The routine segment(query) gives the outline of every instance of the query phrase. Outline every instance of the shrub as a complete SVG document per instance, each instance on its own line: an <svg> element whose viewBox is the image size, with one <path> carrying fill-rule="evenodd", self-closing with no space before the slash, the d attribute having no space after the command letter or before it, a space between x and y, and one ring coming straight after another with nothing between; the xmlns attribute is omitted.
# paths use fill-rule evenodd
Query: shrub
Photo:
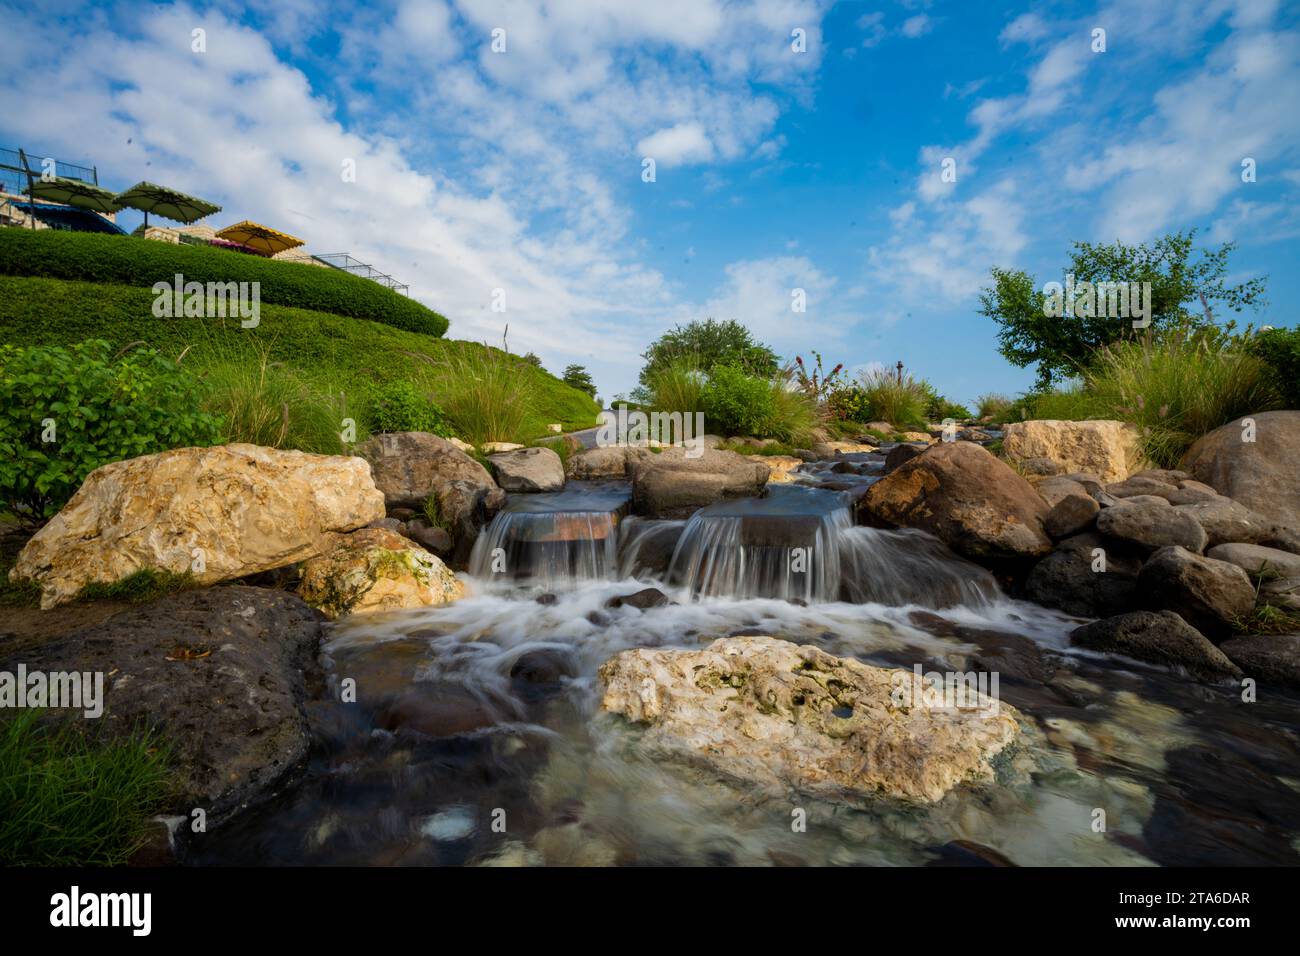
<svg viewBox="0 0 1300 956"><path fill-rule="evenodd" d="M345 397L328 395L282 363L271 361L264 350L254 358L225 358L209 365L203 374L207 388L203 407L222 418L222 442L243 442L280 449L292 449L321 454L339 454L344 450L343 441L344 420L349 417Z"/></svg>
<svg viewBox="0 0 1300 956"><path fill-rule="evenodd" d="M1006 414L1013 404L1012 399L1005 395L998 393L985 393L976 399L977 410L976 415L981 419L990 417L995 420L999 420L1002 416Z"/></svg>
<svg viewBox="0 0 1300 956"><path fill-rule="evenodd" d="M733 320L721 321L707 319L676 327L651 344L644 355L647 363L640 373L639 381L646 387L663 367L683 360L705 369L718 365L735 366L752 375L767 378L777 373L779 368L776 354L770 348L754 339L751 332L742 324Z"/></svg>
<svg viewBox="0 0 1300 956"><path fill-rule="evenodd" d="M705 411L705 390L709 379L691 359L679 358L661 365L648 380L649 400L647 404L651 410L689 414Z"/></svg>
<svg viewBox="0 0 1300 956"><path fill-rule="evenodd" d="M40 721L41 711L25 711L0 723L0 865L99 866L121 865L143 844L149 818L163 809L168 793L167 750L146 733L115 739L89 737L65 723L51 728Z"/></svg>
<svg viewBox="0 0 1300 956"><path fill-rule="evenodd" d="M831 391L826 400L828 410L832 417L841 421L860 422L870 421L870 406L866 390L855 384L844 384Z"/></svg>
<svg viewBox="0 0 1300 956"><path fill-rule="evenodd" d="M823 417L819 405L814 396L793 385L791 375L787 372L771 379L768 383L771 407L771 420L765 433L757 437L774 438L781 443L807 447L815 438L814 431L822 425Z"/></svg>
<svg viewBox="0 0 1300 956"><path fill-rule="evenodd" d="M50 230L0 229L0 273L137 286L149 289L159 281L171 284L178 273L188 282L259 282L260 302L310 309L368 320L433 336L442 336L448 328L447 319L418 302L373 281L332 268L285 262L209 247L197 247L107 235Z"/></svg>
<svg viewBox="0 0 1300 956"><path fill-rule="evenodd" d="M1266 329L1245 338L1245 348L1248 353L1264 362L1270 370L1274 382L1286 407L1290 409L1300 409L1300 326L1291 329L1280 328Z"/></svg>
<svg viewBox="0 0 1300 956"><path fill-rule="evenodd" d="M125 354L112 355L107 341L91 340L66 348L54 346L0 346L0 503L17 517L33 522L49 517L66 503L91 471L107 463L185 446L208 445L220 440L219 418L200 409L201 384L177 363L152 350L138 349Z"/></svg>
<svg viewBox="0 0 1300 956"><path fill-rule="evenodd" d="M1282 400L1274 384L1272 372L1264 362L1210 330L1193 331L1181 330L1157 336L1149 334L1139 341L1115 344L1099 350L1086 376L1086 394L1102 413L1142 426L1146 456L1163 467L1175 467L1186 450L1198 437L1243 415L1281 407Z"/></svg>
<svg viewBox="0 0 1300 956"><path fill-rule="evenodd" d="M534 379L521 373L521 369L532 367L504 349L485 346L481 349L451 353L439 361L422 354L416 356L430 363L430 384L433 394L459 437L477 446L493 441L518 442L525 437L525 423L535 394Z"/></svg>
<svg viewBox="0 0 1300 956"><path fill-rule="evenodd" d="M924 385L908 375L900 380L888 370L878 368L861 373L860 382L868 421L886 421L900 429L922 429L926 427L926 409L929 399Z"/></svg>
<svg viewBox="0 0 1300 956"><path fill-rule="evenodd" d="M775 423L776 407L772 386L767 379L751 376L738 366L720 365L713 368L703 391L704 412L709 428L723 435L767 437Z"/></svg>
<svg viewBox="0 0 1300 956"><path fill-rule="evenodd" d="M368 397L367 420L371 432L396 432L407 431L426 432L445 437L451 435L451 427L441 408L411 382L398 380L374 388Z"/></svg>

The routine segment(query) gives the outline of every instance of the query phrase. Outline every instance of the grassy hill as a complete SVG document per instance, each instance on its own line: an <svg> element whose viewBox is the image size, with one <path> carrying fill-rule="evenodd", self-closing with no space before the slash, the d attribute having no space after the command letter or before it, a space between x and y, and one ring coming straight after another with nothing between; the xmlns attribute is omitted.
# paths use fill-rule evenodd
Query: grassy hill
<svg viewBox="0 0 1300 956"><path fill-rule="evenodd" d="M526 440L544 435L547 423L560 422L568 429L592 426L599 408L588 396L538 368L478 343L448 340L353 316L268 302L264 285L259 327L242 330L238 319L156 318L152 311L154 296L149 286L8 275L15 263L3 259L8 247L0 240L0 342L18 345L68 345L90 338L105 339L118 349L137 342L146 344L201 370L236 364L251 368L259 365L292 369L298 379L324 394L343 397L347 412L364 422L364 398L379 385L406 381L442 402L463 368L492 359L512 363L511 374L529 395L528 412L514 440ZM109 237L107 241L178 250L163 243ZM330 270L301 266L282 266L315 275L330 276ZM213 250L215 255L267 264L241 254ZM389 296L408 301L368 280L355 280ZM0 230L1 238L18 230Z"/></svg>

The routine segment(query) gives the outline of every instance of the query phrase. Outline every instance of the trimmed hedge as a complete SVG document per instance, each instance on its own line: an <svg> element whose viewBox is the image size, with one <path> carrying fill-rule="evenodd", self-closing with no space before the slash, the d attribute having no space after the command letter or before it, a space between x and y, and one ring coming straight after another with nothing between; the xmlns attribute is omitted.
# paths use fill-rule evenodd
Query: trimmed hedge
<svg viewBox="0 0 1300 956"><path fill-rule="evenodd" d="M377 322L403 330L441 337L447 330L449 320L420 303L370 280L330 268L278 261L208 246L178 245L129 237L63 231L0 228L0 275L38 277L140 287L149 293L155 282L173 283L177 273L187 282L260 282L260 303L294 307Z"/></svg>
<svg viewBox="0 0 1300 956"><path fill-rule="evenodd" d="M0 342L68 346L90 338L107 339L116 350L140 340L173 358L185 353L184 365L202 368L215 363L244 359L256 363L264 357L293 368L321 390L363 400L385 382L423 382L431 367L419 355L438 361L467 350L483 350L483 344L420 335L372 322L303 309L263 304L258 328L241 330L238 319L157 318L152 315L153 293L145 287L0 276ZM519 376L533 376L534 403L525 427L530 436L545 436L548 423L561 422L567 430L594 426L599 409L591 397L519 357Z"/></svg>

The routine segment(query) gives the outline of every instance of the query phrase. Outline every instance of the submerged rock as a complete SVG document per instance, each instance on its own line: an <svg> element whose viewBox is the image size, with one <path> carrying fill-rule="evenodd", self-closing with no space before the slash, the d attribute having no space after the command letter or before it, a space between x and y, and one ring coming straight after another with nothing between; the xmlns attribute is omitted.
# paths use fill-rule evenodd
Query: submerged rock
<svg viewBox="0 0 1300 956"><path fill-rule="evenodd" d="M42 588L41 606L46 609L73 599L88 583L114 583L144 568L191 575L198 584L216 583L283 567L316 555L330 533L357 529L384 517L384 500L371 478L370 466L360 458L282 451L246 443L204 448L185 448L114 462L92 471L67 505L24 546L9 577L14 581L35 580Z"/></svg>
<svg viewBox="0 0 1300 956"><path fill-rule="evenodd" d="M1145 662L1171 666L1180 666L1196 677L1210 679L1232 676L1239 677L1241 672L1224 653L1181 617L1172 611L1136 611L1087 624L1072 631L1070 637L1072 644L1091 649L1121 654Z"/></svg>
<svg viewBox="0 0 1300 956"><path fill-rule="evenodd" d="M646 750L707 767L725 777L774 792L786 792L791 788L830 800L859 804L879 795L933 803L964 782L992 779L991 760L1018 738L1019 726L1015 709L972 692L966 709L936 706L911 694L914 676L910 671L877 667L767 636L719 638L703 650L639 648L622 652L602 665L603 708L649 726L639 743Z"/></svg>
<svg viewBox="0 0 1300 956"><path fill-rule="evenodd" d="M368 528L339 538L326 554L308 561L303 567L299 593L307 603L334 619L350 614L418 607L438 606L453 602L463 595L464 586L439 558L423 550L407 538L386 529Z"/></svg>

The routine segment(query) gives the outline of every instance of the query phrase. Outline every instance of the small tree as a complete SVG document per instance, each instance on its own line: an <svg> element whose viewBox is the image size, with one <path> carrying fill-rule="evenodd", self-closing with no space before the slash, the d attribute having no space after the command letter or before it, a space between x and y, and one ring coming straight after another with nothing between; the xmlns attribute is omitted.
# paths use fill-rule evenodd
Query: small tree
<svg viewBox="0 0 1300 956"><path fill-rule="evenodd" d="M730 365L756 377L770 378L776 374L779 367L776 352L755 340L747 327L733 320L719 321L708 319L676 327L654 342L643 355L647 363L640 373L639 380L643 386L648 386L657 372L678 360L692 361L706 371L717 365Z"/></svg>
<svg viewBox="0 0 1300 956"><path fill-rule="evenodd" d="M594 398L598 389L583 365L569 364L566 368L562 379L565 383L585 393Z"/></svg>
<svg viewBox="0 0 1300 956"><path fill-rule="evenodd" d="M1166 235L1148 245L1075 243L1065 274L1073 275L1075 283L1150 283L1150 328L1158 332L1169 328L1208 325L1214 321L1210 303L1219 303L1236 312L1263 304L1265 280L1259 277L1234 286L1225 282L1228 256L1235 247L1231 242L1214 249L1199 249L1199 258L1191 262L1196 229ZM1054 381L1076 375L1086 366L1097 348L1135 336L1131 317L1101 314L1109 310L1097 308L1092 315L1078 315L1068 302L1063 315L1045 314L1043 293L1028 272L993 267L993 285L982 292L980 312L999 324L1000 353L1019 368L1038 363L1038 387L1049 388Z"/></svg>

